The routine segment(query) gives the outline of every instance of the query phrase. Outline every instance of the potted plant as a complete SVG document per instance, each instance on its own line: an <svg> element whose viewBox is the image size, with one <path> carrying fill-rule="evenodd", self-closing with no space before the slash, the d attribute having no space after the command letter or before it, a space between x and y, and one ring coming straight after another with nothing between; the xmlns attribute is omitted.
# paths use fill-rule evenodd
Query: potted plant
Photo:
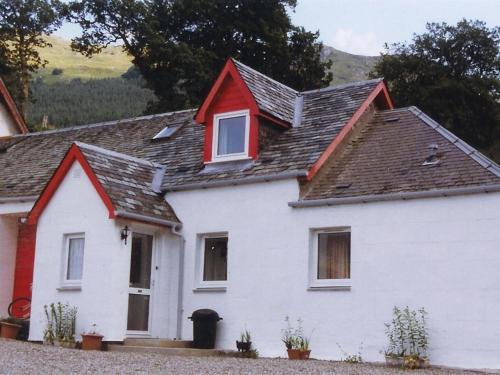
<svg viewBox="0 0 500 375"><path fill-rule="evenodd" d="M75 334L75 330L77 310L76 308L69 305L58 302L57 304L52 303L50 306L45 305L44 307L47 323L46 329L44 331L44 343L51 345L69 348L76 348Z"/></svg>
<svg viewBox="0 0 500 375"><path fill-rule="evenodd" d="M385 357L387 365L411 369L423 368L428 365L428 360L426 356L428 341L428 336L425 324L425 319L426 311L422 308L417 311L408 308L402 309L394 306L393 313L393 318L391 322L386 324L386 333L389 343L388 347L385 352Z"/></svg>
<svg viewBox="0 0 500 375"><path fill-rule="evenodd" d="M0 337L10 339L16 339L22 327L17 321L16 319L12 318L8 317L10 318L5 318L0 320Z"/></svg>
<svg viewBox="0 0 500 375"><path fill-rule="evenodd" d="M252 342L251 341L251 336L248 330L243 331L245 332L241 332L240 339L240 341L236 341L237 350L240 351L245 352L249 352L251 349Z"/></svg>
<svg viewBox="0 0 500 375"><path fill-rule="evenodd" d="M309 348L310 340L304 337L302 326L302 320L299 318L297 321L297 328L294 329L290 323L289 317L285 317L285 322L287 323L287 327L282 331L282 341L287 349L288 358L291 360L302 360L309 359L311 350Z"/></svg>
<svg viewBox="0 0 500 375"><path fill-rule="evenodd" d="M102 340L104 336L97 332L95 322L92 326L92 330L86 333L82 333L82 346L81 346L83 350L101 350L102 348Z"/></svg>

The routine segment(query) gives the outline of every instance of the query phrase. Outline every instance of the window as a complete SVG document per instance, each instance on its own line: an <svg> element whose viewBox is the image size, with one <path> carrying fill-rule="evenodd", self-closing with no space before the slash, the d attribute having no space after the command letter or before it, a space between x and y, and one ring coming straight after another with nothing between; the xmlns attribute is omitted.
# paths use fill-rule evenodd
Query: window
<svg viewBox="0 0 500 375"><path fill-rule="evenodd" d="M166 138L171 138L182 126L182 124L170 124L164 128L158 133L153 137L153 140L160 140Z"/></svg>
<svg viewBox="0 0 500 375"><path fill-rule="evenodd" d="M248 144L249 122L249 115L248 111L237 111L239 112L234 112L217 115L214 118L214 127L213 160L232 160L246 158L248 157Z"/></svg>
<svg viewBox="0 0 500 375"><path fill-rule="evenodd" d="M84 253L85 239L83 235L68 235L66 238L64 264L63 285L76 286L81 285L81 281L83 276L83 267Z"/></svg>
<svg viewBox="0 0 500 375"><path fill-rule="evenodd" d="M201 236L199 263L198 286L200 288L218 288L226 286L227 278L228 239L227 235L205 235Z"/></svg>
<svg viewBox="0 0 500 375"><path fill-rule="evenodd" d="M311 287L333 287L350 286L351 272L351 233L349 228L337 228L318 231L314 233L311 275Z"/></svg>

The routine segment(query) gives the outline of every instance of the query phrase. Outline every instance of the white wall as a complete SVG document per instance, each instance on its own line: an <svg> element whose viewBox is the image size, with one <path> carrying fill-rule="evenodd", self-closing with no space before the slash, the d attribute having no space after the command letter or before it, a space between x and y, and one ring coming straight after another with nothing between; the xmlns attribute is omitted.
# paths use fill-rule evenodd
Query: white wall
<svg viewBox="0 0 500 375"><path fill-rule="evenodd" d="M11 116L6 107L4 104L0 102L0 137L8 136L16 134L20 133L17 127L13 121Z"/></svg>
<svg viewBox="0 0 500 375"><path fill-rule="evenodd" d="M8 306L12 300L13 287L14 281L15 266L17 247L17 235L18 231L17 218L12 216L6 216L0 215L0 296L0 317L6 317Z"/></svg>
<svg viewBox="0 0 500 375"><path fill-rule="evenodd" d="M390 320L393 306L425 307L429 313L430 359L432 363L452 366L500 368L500 234L500 193L483 195L312 208L292 209L286 203L299 197L296 181L281 181L265 184L169 193L167 199L183 223L183 230L186 240L183 335L187 339L192 338L192 324L186 318L197 308L213 308L225 319L219 323L218 347L231 349L241 330L246 328L251 331L255 346L263 356L285 356L285 350L280 340L285 316L303 319L305 331L311 336L312 357L338 360L342 356L336 342L349 354L355 354L362 342L362 357L369 361L382 361L385 346L384 323ZM331 290L308 291L308 265L310 229L350 225L352 232L352 289L348 291ZM197 233L229 232L228 269L229 285L226 292L193 292L195 276L194 271Z"/></svg>
<svg viewBox="0 0 500 375"><path fill-rule="evenodd" d="M158 236L158 248L165 256L162 262L167 262L168 256L175 248L163 248L178 240L170 236L165 228L138 226L130 222L109 219L109 213L78 163L74 163L70 170L38 221L35 263L30 340L38 341L43 339L43 333L46 323L43 306L55 302L66 302L78 308L77 325L77 337L95 323L106 341L122 341L126 333L131 245L131 237L125 245L120 239L120 230L126 223L134 231L136 227L141 231L150 230ZM59 289L61 285L64 244L64 234L79 233L85 232L84 268L81 290L64 291ZM175 330L175 322L170 326L162 323L167 321L170 305L161 310L155 309L155 319L160 322L156 328L159 335L166 336ZM158 285L168 282L170 275L162 273L158 278ZM167 267L159 267L158 272L166 272Z"/></svg>

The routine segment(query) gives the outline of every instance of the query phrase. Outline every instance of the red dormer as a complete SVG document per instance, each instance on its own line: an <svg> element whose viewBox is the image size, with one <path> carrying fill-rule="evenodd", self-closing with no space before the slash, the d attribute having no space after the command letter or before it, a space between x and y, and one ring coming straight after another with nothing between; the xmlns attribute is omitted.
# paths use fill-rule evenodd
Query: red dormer
<svg viewBox="0 0 500 375"><path fill-rule="evenodd" d="M205 126L205 136L204 159L205 163L252 159L256 159L259 152L259 135L265 127L289 128L293 119L293 110L297 92L271 79L236 61L229 58L206 98L200 107L194 120Z"/></svg>

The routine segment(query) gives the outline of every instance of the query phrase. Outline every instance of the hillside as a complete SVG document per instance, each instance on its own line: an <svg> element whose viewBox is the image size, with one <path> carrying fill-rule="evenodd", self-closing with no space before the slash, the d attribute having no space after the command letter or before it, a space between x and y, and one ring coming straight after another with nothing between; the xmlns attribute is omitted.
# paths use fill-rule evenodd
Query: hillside
<svg viewBox="0 0 500 375"><path fill-rule="evenodd" d="M369 56L355 55L344 52L328 46L325 46L323 51L322 58L325 60L330 60L333 62L331 70L333 74L332 85L358 81L366 79L368 74L378 60L378 56Z"/></svg>
<svg viewBox="0 0 500 375"><path fill-rule="evenodd" d="M101 53L89 59L78 53L71 50L69 41L56 37L48 37L51 47L40 50L42 58L48 61L47 66L38 72L31 87L33 102L28 106L27 121L31 129L45 129L105 121L137 116L143 114L149 102L155 100L153 92L142 87L143 83L139 78L125 79L121 76L132 66L130 57L118 46L108 47ZM326 46L322 58L332 60L333 85L366 79L368 73L376 62L377 57L353 55Z"/></svg>

